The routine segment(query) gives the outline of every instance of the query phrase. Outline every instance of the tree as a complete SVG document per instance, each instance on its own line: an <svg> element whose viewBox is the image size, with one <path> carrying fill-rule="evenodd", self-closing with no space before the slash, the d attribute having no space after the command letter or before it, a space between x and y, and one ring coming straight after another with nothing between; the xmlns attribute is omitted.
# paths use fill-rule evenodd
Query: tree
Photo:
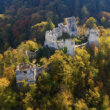
<svg viewBox="0 0 110 110"><path fill-rule="evenodd" d="M103 101L102 108L101 110L109 110L110 109L110 105L109 96L108 95L104 95L103 97Z"/></svg>
<svg viewBox="0 0 110 110"><path fill-rule="evenodd" d="M12 110L12 108L16 107L17 103L16 98L17 98L17 94L10 89L10 86L9 88L10 82L5 78L0 78L0 106L1 110Z"/></svg>
<svg viewBox="0 0 110 110"><path fill-rule="evenodd" d="M110 13L108 12L104 12L104 11L100 13L99 13L98 17L100 22L101 22L101 23L105 28L109 28L110 26Z"/></svg>
<svg viewBox="0 0 110 110"><path fill-rule="evenodd" d="M106 20L107 19L103 16L101 19L101 21L103 24Z"/></svg>
<svg viewBox="0 0 110 110"><path fill-rule="evenodd" d="M15 21L15 23L13 25L12 29L14 40L14 44L13 42L14 45L18 44L22 41L28 39L27 36L29 35L27 34L29 30L28 29L30 22L29 18L27 17L24 19Z"/></svg>
<svg viewBox="0 0 110 110"><path fill-rule="evenodd" d="M109 81L110 75L110 71L109 67L110 63L110 40L109 36L102 36L99 40L99 48L98 46L99 51L97 55L97 64L99 68L98 67L99 71L98 78L100 78L100 80L104 83L104 87L108 94L110 91L110 90L106 88L109 88L110 79Z"/></svg>
<svg viewBox="0 0 110 110"><path fill-rule="evenodd" d="M53 99L52 101L53 105L51 106L55 107L52 109L61 110L72 110L73 102L73 97L71 93L72 92L67 89L63 89L65 90L61 91L58 93L56 95Z"/></svg>
<svg viewBox="0 0 110 110"><path fill-rule="evenodd" d="M52 56L51 57L49 60L51 67L51 71L50 72L52 75L53 82L55 79L55 82L61 84L59 83L63 84L68 85L71 80L72 70L71 63L70 63L72 60L70 56L69 57L62 52L60 51L56 51L56 53Z"/></svg>
<svg viewBox="0 0 110 110"><path fill-rule="evenodd" d="M24 56L24 61L25 63L29 63L30 61L29 60L29 56L27 55Z"/></svg>
<svg viewBox="0 0 110 110"><path fill-rule="evenodd" d="M47 29L48 25L48 22L40 22L42 23L38 23L34 25L31 27L32 35L35 39L36 37L37 42L41 43L42 45L44 43L45 37L45 33Z"/></svg>
<svg viewBox="0 0 110 110"><path fill-rule="evenodd" d="M52 21L54 17L54 15L53 11L48 11L46 15L47 20L49 17Z"/></svg>
<svg viewBox="0 0 110 110"><path fill-rule="evenodd" d="M86 28L90 28L89 29L97 27L96 26L96 22L95 18L91 17L88 19L87 18L86 24Z"/></svg>
<svg viewBox="0 0 110 110"><path fill-rule="evenodd" d="M3 60L3 56L4 55L0 54L0 76L4 75L3 74L3 70L4 66L3 62L4 64Z"/></svg>
<svg viewBox="0 0 110 110"><path fill-rule="evenodd" d="M89 13L86 7L87 6L83 6L81 10L82 18L83 20L84 18L84 20L88 17Z"/></svg>
<svg viewBox="0 0 110 110"><path fill-rule="evenodd" d="M64 18L64 23L62 24L66 25L67 23L67 18Z"/></svg>
<svg viewBox="0 0 110 110"><path fill-rule="evenodd" d="M94 90L89 89L89 90L86 95L86 98L85 98L88 106L92 108L93 107L97 107L100 102L101 102L101 98L99 97L101 97L99 92L96 87L95 89L94 87Z"/></svg>
<svg viewBox="0 0 110 110"><path fill-rule="evenodd" d="M40 59L41 66L42 65L44 65L48 63L48 62L47 58L44 57Z"/></svg>
<svg viewBox="0 0 110 110"><path fill-rule="evenodd" d="M27 89L27 91L23 91L24 94L24 97L22 97L22 104L23 104L23 108L27 110L29 109L29 110L32 110L37 107L37 99L36 99L37 94L36 94L37 87L35 83L34 84L30 84L28 85L26 84L26 85L23 85L24 87L23 88L26 90ZM25 89L26 88L26 89ZM27 88L28 88L28 89ZM22 90L23 90L23 89Z"/></svg>
<svg viewBox="0 0 110 110"><path fill-rule="evenodd" d="M48 28L49 30L53 30L55 27L55 26L49 17L48 22Z"/></svg>
<svg viewBox="0 0 110 110"><path fill-rule="evenodd" d="M28 50L29 50L33 52L37 50L38 48L38 46L36 42L29 40L28 41L27 40L25 44L27 49Z"/></svg>
<svg viewBox="0 0 110 110"><path fill-rule="evenodd" d="M4 91L10 84L10 82L5 78L0 78L0 91Z"/></svg>
<svg viewBox="0 0 110 110"><path fill-rule="evenodd" d="M13 49L12 52L12 57L13 55L12 60L14 65L16 66L20 63L19 58L20 57L22 57L22 52L20 56L19 55L17 49Z"/></svg>
<svg viewBox="0 0 110 110"><path fill-rule="evenodd" d="M78 102L74 104L75 108L75 110L89 110L89 109L86 104L84 100L85 99L81 99L77 101Z"/></svg>
<svg viewBox="0 0 110 110"><path fill-rule="evenodd" d="M3 76L5 77L11 82L14 80L15 76L15 72L13 68L11 67L5 67Z"/></svg>
<svg viewBox="0 0 110 110"><path fill-rule="evenodd" d="M25 98L23 100L24 105L23 103L24 109L30 108L33 108L32 104L33 106L33 99L30 93L28 91L25 95Z"/></svg>
<svg viewBox="0 0 110 110"><path fill-rule="evenodd" d="M87 50L83 47L81 48L76 48L74 56L73 55L72 68L73 72L72 73L72 81L76 82L75 83L75 86L73 90L74 95L77 97L82 98L86 92L85 90L91 86L94 86L91 84L94 84L89 82L90 78L92 82L92 78L94 78L98 71L97 70L97 69L91 66L90 57L90 55ZM81 89L83 92L80 92ZM75 88L75 92L74 90Z"/></svg>
<svg viewBox="0 0 110 110"><path fill-rule="evenodd" d="M16 50L17 50L17 56L18 62L21 62L19 63L24 62L25 57L26 58L28 62L29 57L28 59L28 56L26 55L26 51L30 51L35 52L38 48L38 44L36 42L29 40L25 42L23 42L18 46Z"/></svg>
<svg viewBox="0 0 110 110"><path fill-rule="evenodd" d="M4 52L4 54L5 66L11 66L12 64L12 52L8 50Z"/></svg>

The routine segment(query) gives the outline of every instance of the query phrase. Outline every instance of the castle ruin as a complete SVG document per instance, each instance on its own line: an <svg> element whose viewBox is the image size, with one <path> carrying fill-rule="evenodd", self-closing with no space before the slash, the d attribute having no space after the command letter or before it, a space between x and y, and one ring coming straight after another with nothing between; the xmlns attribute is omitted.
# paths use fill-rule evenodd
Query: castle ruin
<svg viewBox="0 0 110 110"><path fill-rule="evenodd" d="M53 29L54 30L47 31L45 34L45 41L44 45L50 47L57 49L61 49L65 47L67 47L67 53L72 56L74 53L75 42L74 37L77 36L78 32L76 21L76 18L74 17L68 17L67 20L67 22L65 26L63 23L58 24L58 27ZM62 38L64 33L67 33L70 37L71 38L66 38L65 40ZM61 38L59 41L58 38Z"/></svg>
<svg viewBox="0 0 110 110"><path fill-rule="evenodd" d="M77 28L76 21L75 17L70 17L68 18L67 19L67 24L65 25L63 25L63 23L58 24L58 27L53 29L54 30L47 31L45 35L45 42L44 46L46 46L57 49L61 49L60 50L66 47L67 48L67 52L71 57L74 53L74 49L77 48L82 48L80 47L85 46L89 44L90 45L96 45L96 46L98 45L98 41L99 33L98 29L87 29L86 35L84 35L88 37L88 41L83 44L79 45L75 45L75 38L78 34L78 30ZM25 64L19 64L15 73L16 77L16 82L19 88L21 85L20 81L27 79L28 84L35 83L36 80L41 73L42 75L42 71L45 69L41 67L36 67L36 66L31 64L27 64L23 63ZM35 53L33 52L26 51L26 53L24 53L30 57L28 58L35 58L36 56L36 51ZM66 38L67 39L63 38L63 34L66 33L70 36Z"/></svg>

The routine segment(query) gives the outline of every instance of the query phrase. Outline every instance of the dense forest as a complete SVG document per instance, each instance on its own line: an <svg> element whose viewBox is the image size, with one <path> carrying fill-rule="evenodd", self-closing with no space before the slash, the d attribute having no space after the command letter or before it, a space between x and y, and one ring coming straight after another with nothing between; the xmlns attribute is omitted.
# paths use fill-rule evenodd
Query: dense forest
<svg viewBox="0 0 110 110"><path fill-rule="evenodd" d="M0 110L110 110L110 0L48 0L0 0ZM65 17L69 17L70 16L75 16L77 21L78 29L80 35L75 38L77 44L81 44L85 41L84 36L87 28L94 28L99 30L99 41L98 46L91 45L90 47L75 48L75 53L73 56L69 56L64 50L59 50L53 51L43 47L44 42L45 38L45 34L46 30L52 29L60 23L60 22L65 21ZM27 80L23 80L23 85L19 88L17 88L16 80L15 75L15 70L19 63L29 63L34 64L39 67L43 66L45 69L34 84L27 84ZM34 51L38 50L38 56L34 59L30 61L28 56L24 53L27 50L34 52Z"/></svg>

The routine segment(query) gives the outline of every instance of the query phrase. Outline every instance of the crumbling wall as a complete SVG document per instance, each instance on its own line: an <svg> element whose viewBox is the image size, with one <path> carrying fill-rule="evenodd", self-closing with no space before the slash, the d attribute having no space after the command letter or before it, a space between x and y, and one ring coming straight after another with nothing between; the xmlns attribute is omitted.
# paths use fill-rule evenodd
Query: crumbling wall
<svg viewBox="0 0 110 110"><path fill-rule="evenodd" d="M67 47L67 52L71 57L74 53L75 43L75 40L71 39L68 39L64 40L63 39L59 41L58 44L59 49L61 49L65 47Z"/></svg>
<svg viewBox="0 0 110 110"><path fill-rule="evenodd" d="M98 45L98 41L99 33L98 29L87 29L87 33L86 34L88 37L88 41L89 45L93 45L97 46Z"/></svg>
<svg viewBox="0 0 110 110"><path fill-rule="evenodd" d="M25 67L20 67L21 66L20 64L18 65L17 70L16 69L15 76L16 76L16 82L18 86L18 88L22 80L23 81L23 80L27 80L28 83L30 84L30 83L34 83L36 81L37 69L36 66L32 66L31 65L29 66L29 64L26 65L21 65ZM25 66L26 66L26 67Z"/></svg>

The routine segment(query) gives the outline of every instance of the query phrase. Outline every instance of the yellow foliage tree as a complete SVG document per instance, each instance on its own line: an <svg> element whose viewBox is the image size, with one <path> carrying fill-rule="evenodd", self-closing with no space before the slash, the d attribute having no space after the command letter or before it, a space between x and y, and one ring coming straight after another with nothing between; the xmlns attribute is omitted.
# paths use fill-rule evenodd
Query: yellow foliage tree
<svg viewBox="0 0 110 110"><path fill-rule="evenodd" d="M15 73L13 68L12 67L8 67L4 69L4 74L2 75L8 79L8 80L13 81L14 77L15 77Z"/></svg>
<svg viewBox="0 0 110 110"><path fill-rule="evenodd" d="M10 84L9 80L8 80L5 78L0 78L0 91L1 91L7 88Z"/></svg>

